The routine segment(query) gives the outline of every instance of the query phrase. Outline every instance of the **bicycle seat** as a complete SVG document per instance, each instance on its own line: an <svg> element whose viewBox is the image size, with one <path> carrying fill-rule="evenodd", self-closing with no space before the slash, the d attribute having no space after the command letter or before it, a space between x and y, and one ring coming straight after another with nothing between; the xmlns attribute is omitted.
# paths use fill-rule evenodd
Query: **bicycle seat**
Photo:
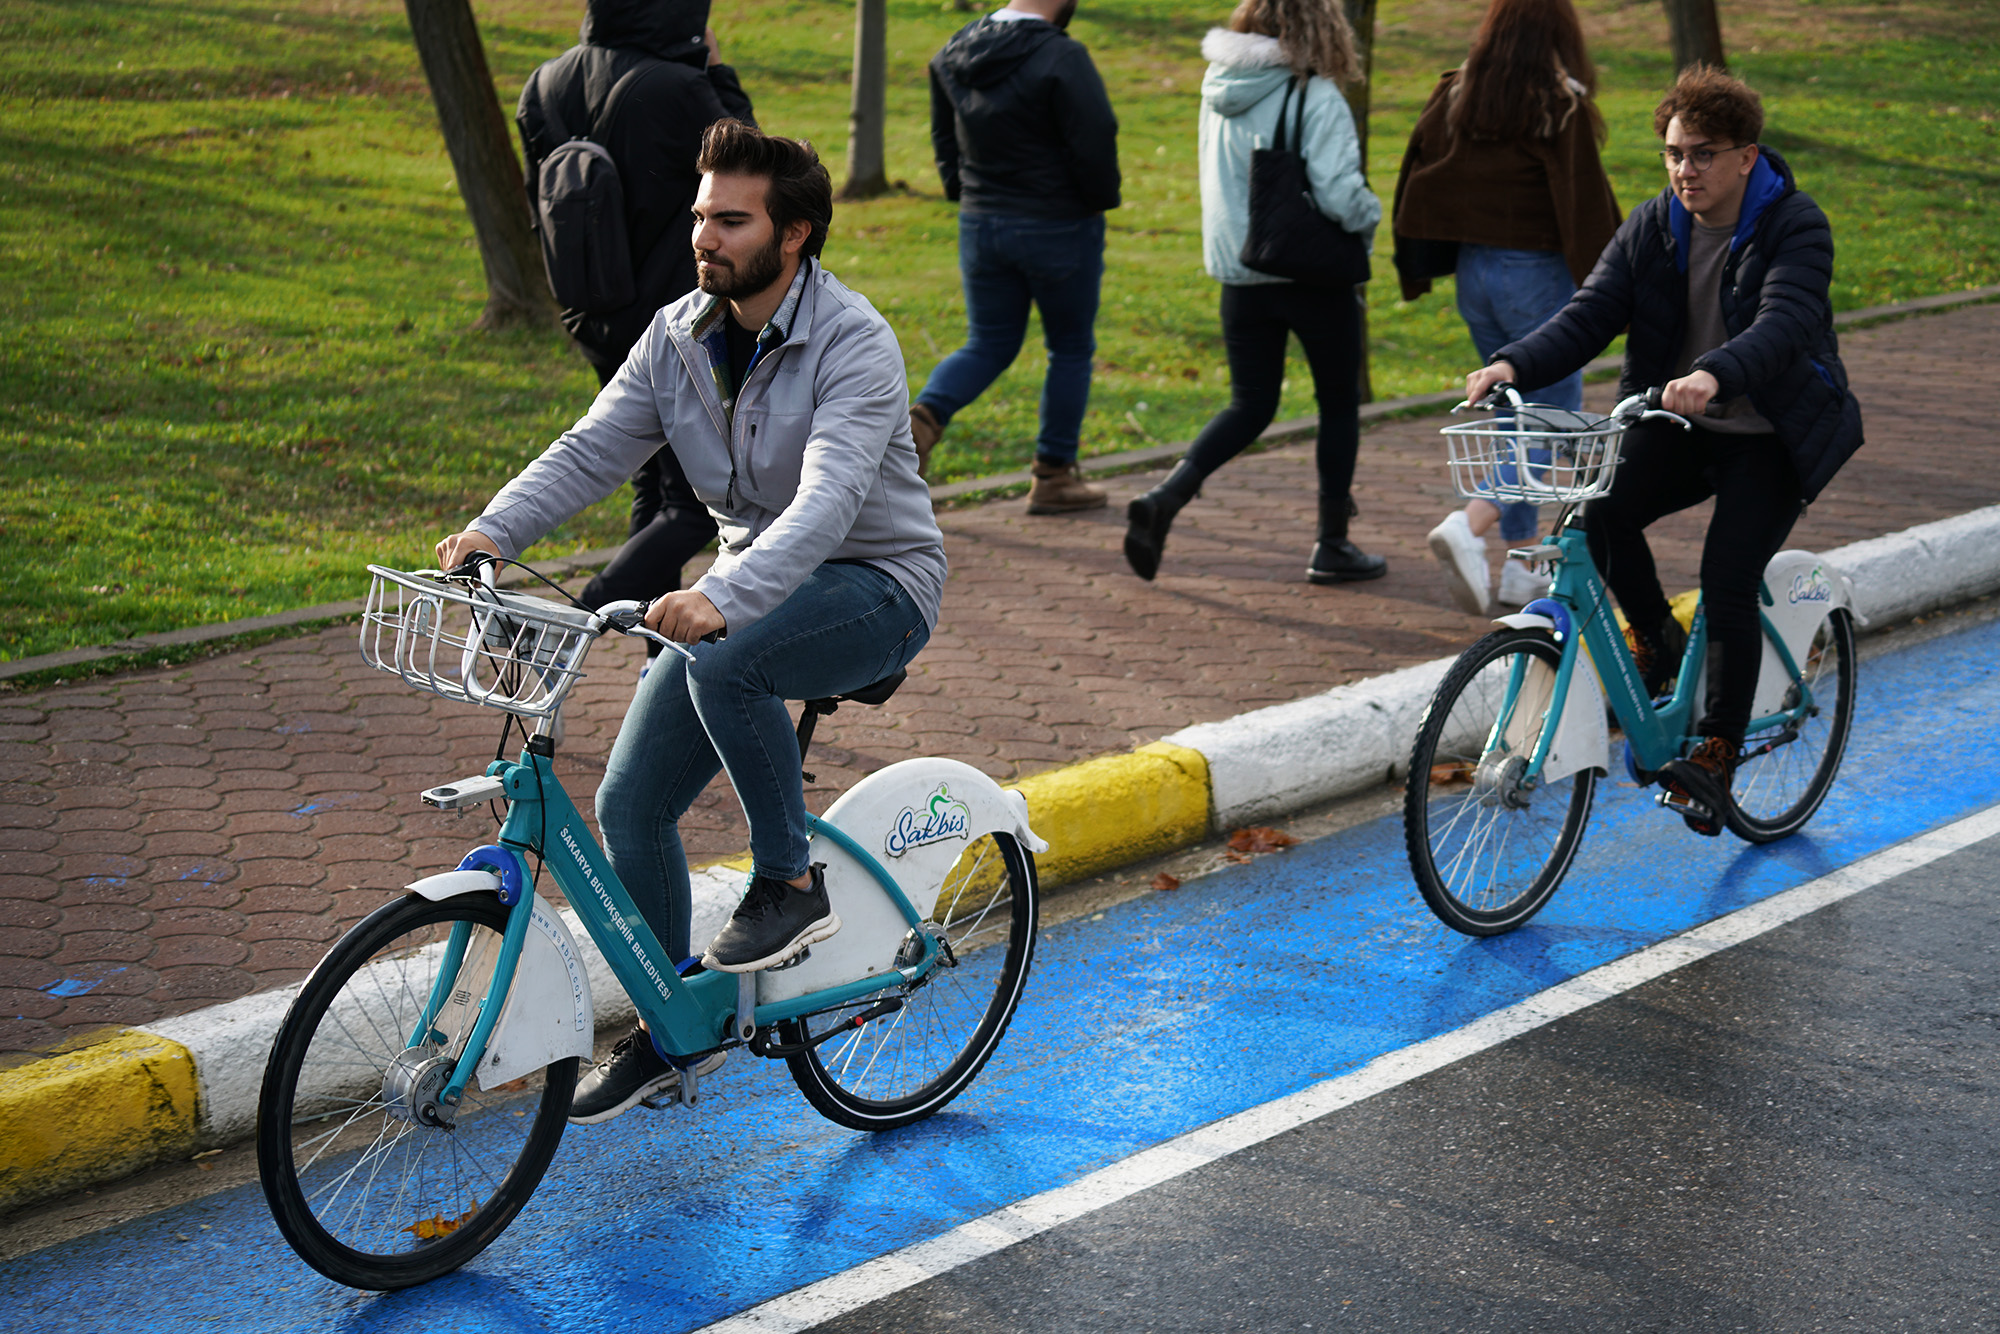
<svg viewBox="0 0 2000 1334"><path fill-rule="evenodd" d="M890 676L850 692L826 698L805 701L808 708L821 713L832 713L840 703L847 702L878 707L887 701L907 678L907 672L900 669Z"/></svg>

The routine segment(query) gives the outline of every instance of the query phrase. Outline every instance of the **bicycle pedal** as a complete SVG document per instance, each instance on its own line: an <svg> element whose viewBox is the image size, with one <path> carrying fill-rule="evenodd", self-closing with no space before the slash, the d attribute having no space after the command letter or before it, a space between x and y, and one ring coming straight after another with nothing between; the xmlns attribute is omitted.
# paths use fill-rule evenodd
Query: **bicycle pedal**
<svg viewBox="0 0 2000 1334"><path fill-rule="evenodd" d="M1715 821L1716 815L1706 805L1683 793L1669 789L1658 794L1655 799L1656 803L1679 815L1705 821Z"/></svg>
<svg viewBox="0 0 2000 1334"><path fill-rule="evenodd" d="M807 961L811 956L811 948L808 946L801 949L799 953L786 960L769 966L759 971L766 972L779 972L793 968Z"/></svg>

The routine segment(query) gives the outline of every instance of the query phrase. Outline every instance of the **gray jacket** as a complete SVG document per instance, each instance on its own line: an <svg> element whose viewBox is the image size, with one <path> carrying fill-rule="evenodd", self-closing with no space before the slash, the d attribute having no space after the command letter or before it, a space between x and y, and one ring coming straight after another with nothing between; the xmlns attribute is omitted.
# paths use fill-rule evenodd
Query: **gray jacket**
<svg viewBox="0 0 2000 1334"><path fill-rule="evenodd" d="M473 525L511 557L555 526L611 493L664 443L670 443L690 483L720 525L720 552L710 571L694 583L736 631L774 611L820 564L830 560L866 562L894 576L935 626L947 570L941 537L911 439L904 363L894 334L868 301L808 259L774 324L784 321L783 340L758 358L733 403L722 400L707 348L698 336L716 315L716 299L697 291L662 309L585 416L497 494Z"/></svg>

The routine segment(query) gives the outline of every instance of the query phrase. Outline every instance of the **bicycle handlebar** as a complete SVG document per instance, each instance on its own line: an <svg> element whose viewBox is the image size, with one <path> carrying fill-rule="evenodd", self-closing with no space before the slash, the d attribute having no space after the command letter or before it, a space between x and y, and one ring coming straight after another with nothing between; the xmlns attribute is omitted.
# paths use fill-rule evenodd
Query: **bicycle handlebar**
<svg viewBox="0 0 2000 1334"><path fill-rule="evenodd" d="M610 602L599 608L597 614L604 620L605 628L657 643L691 661L695 657L690 648L661 634L643 624L643 618L651 603L632 599ZM712 632L703 636L701 642L715 643L720 633Z"/></svg>

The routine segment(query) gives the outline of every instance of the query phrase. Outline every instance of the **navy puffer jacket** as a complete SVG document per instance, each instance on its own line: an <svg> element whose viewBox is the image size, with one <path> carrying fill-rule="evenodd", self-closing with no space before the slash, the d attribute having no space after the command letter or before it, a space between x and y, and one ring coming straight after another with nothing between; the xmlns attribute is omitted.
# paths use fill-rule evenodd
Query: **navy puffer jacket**
<svg viewBox="0 0 2000 1334"><path fill-rule="evenodd" d="M1812 501L1863 442L1861 414L1838 354L1829 295L1834 249L1828 219L1810 197L1799 190L1781 155L1761 145L1721 280L1720 305L1729 340L1692 364L1716 377L1722 401L1746 394L1790 452L1806 501ZM1623 395L1662 385L1674 377L1687 320L1687 256L1692 217L1669 189L1632 210L1571 302L1533 333L1500 349L1493 359L1511 362L1521 384L1550 384L1587 364L1622 330L1629 330L1620 386Z"/></svg>

